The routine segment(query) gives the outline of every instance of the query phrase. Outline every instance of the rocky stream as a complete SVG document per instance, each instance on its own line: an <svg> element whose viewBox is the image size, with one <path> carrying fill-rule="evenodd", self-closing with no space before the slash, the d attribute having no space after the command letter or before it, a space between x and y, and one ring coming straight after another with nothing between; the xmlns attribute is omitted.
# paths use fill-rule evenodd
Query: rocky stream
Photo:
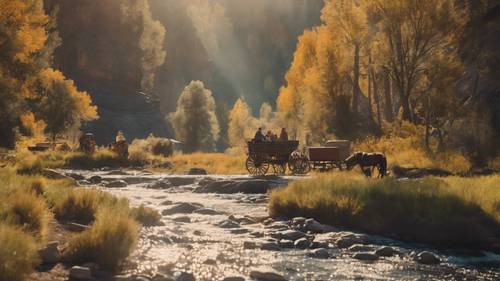
<svg viewBox="0 0 500 281"><path fill-rule="evenodd" d="M299 178L293 177L279 177L253 178L248 176L196 175L191 176L158 174L118 170L120 171L63 171L69 175L79 175L79 184L83 186L99 186L115 195L128 198L134 207L141 204L157 209L162 215L162 226L142 227L138 248L130 258L122 275L114 280L336 280L500 280L500 256L489 252L438 250L419 245L405 243L378 236L368 235L326 225L309 218L273 219L267 216L267 191Z"/></svg>

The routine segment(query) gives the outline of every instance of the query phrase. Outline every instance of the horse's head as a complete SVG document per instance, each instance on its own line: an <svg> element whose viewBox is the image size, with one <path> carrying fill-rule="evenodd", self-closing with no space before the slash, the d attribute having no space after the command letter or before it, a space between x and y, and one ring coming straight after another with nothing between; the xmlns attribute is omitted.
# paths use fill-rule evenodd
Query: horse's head
<svg viewBox="0 0 500 281"><path fill-rule="evenodd" d="M361 158L363 154L362 152L357 152L353 154L346 159L345 162L347 166L347 169L352 169L355 165L359 163L359 161Z"/></svg>

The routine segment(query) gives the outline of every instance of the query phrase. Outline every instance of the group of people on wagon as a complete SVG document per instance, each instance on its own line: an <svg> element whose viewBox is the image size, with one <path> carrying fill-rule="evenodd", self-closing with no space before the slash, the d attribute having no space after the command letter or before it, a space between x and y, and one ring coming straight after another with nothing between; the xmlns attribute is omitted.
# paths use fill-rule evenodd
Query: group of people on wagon
<svg viewBox="0 0 500 281"><path fill-rule="evenodd" d="M253 139L253 142L270 142L287 141L288 139L288 134L286 130L286 128L282 128L281 132L279 137L270 130L269 129L265 136L263 133L262 128L258 128L258 129Z"/></svg>

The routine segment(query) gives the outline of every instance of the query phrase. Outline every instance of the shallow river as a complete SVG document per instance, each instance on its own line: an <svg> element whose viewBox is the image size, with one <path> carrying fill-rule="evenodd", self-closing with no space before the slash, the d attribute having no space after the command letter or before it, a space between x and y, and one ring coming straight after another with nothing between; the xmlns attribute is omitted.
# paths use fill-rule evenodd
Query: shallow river
<svg viewBox="0 0 500 281"><path fill-rule="evenodd" d="M251 270L271 270L281 274L290 280L413 280L500 280L500 256L486 252L477 257L461 255L450 251L445 252L374 236L369 236L367 247L375 249L385 246L391 246L401 253L392 257L382 257L375 261L361 261L353 258L353 252L347 249L340 249L334 245L327 248L330 258L324 259L308 257L309 249L303 250L283 248L279 251L262 250L258 247L243 247L244 241L250 245L271 241L269 235L287 223L278 221L269 225L258 223L241 224L232 228L224 228L219 225L231 215L237 220L249 216L254 219L266 217L267 213L267 196L263 194L231 194L193 193L192 191L205 176L146 175L138 173L134 175L108 175L104 172L76 171L85 176L100 175L106 180L124 179L131 184L122 188L104 188L115 195L128 198L133 206L142 204L156 209L161 212L179 202L197 203L220 213L211 215L192 213L184 214L162 215L164 226L146 227L142 229L140 242L127 267L130 272L152 275L157 272L170 272L179 270L192 272L198 280L221 280L227 276L241 276L248 277ZM147 184L161 178L194 178L195 183L163 189L146 189ZM418 252L428 250L438 255L441 260L440 265L423 265L416 262L411 258L412 252ZM245 179L249 176L209 176L216 180ZM347 231L320 234L316 237L337 236L350 233ZM295 180L295 178L284 178L283 181Z"/></svg>

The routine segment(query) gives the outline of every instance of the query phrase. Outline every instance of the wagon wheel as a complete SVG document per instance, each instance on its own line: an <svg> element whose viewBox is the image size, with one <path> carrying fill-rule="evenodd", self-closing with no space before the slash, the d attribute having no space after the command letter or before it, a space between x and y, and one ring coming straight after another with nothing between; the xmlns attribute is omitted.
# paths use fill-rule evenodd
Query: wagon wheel
<svg viewBox="0 0 500 281"><path fill-rule="evenodd" d="M246 167L248 172L253 175L265 175L267 172L269 168L269 164L266 162L261 160L256 157L252 156L248 156L247 160L246 161Z"/></svg>
<svg viewBox="0 0 500 281"><path fill-rule="evenodd" d="M311 168L308 159L303 155L296 155L298 156L293 156L289 161L288 165L293 174L307 174L310 170Z"/></svg>
<svg viewBox="0 0 500 281"><path fill-rule="evenodd" d="M273 167L274 173L278 175L284 175L286 171L286 164L274 164L272 165Z"/></svg>

